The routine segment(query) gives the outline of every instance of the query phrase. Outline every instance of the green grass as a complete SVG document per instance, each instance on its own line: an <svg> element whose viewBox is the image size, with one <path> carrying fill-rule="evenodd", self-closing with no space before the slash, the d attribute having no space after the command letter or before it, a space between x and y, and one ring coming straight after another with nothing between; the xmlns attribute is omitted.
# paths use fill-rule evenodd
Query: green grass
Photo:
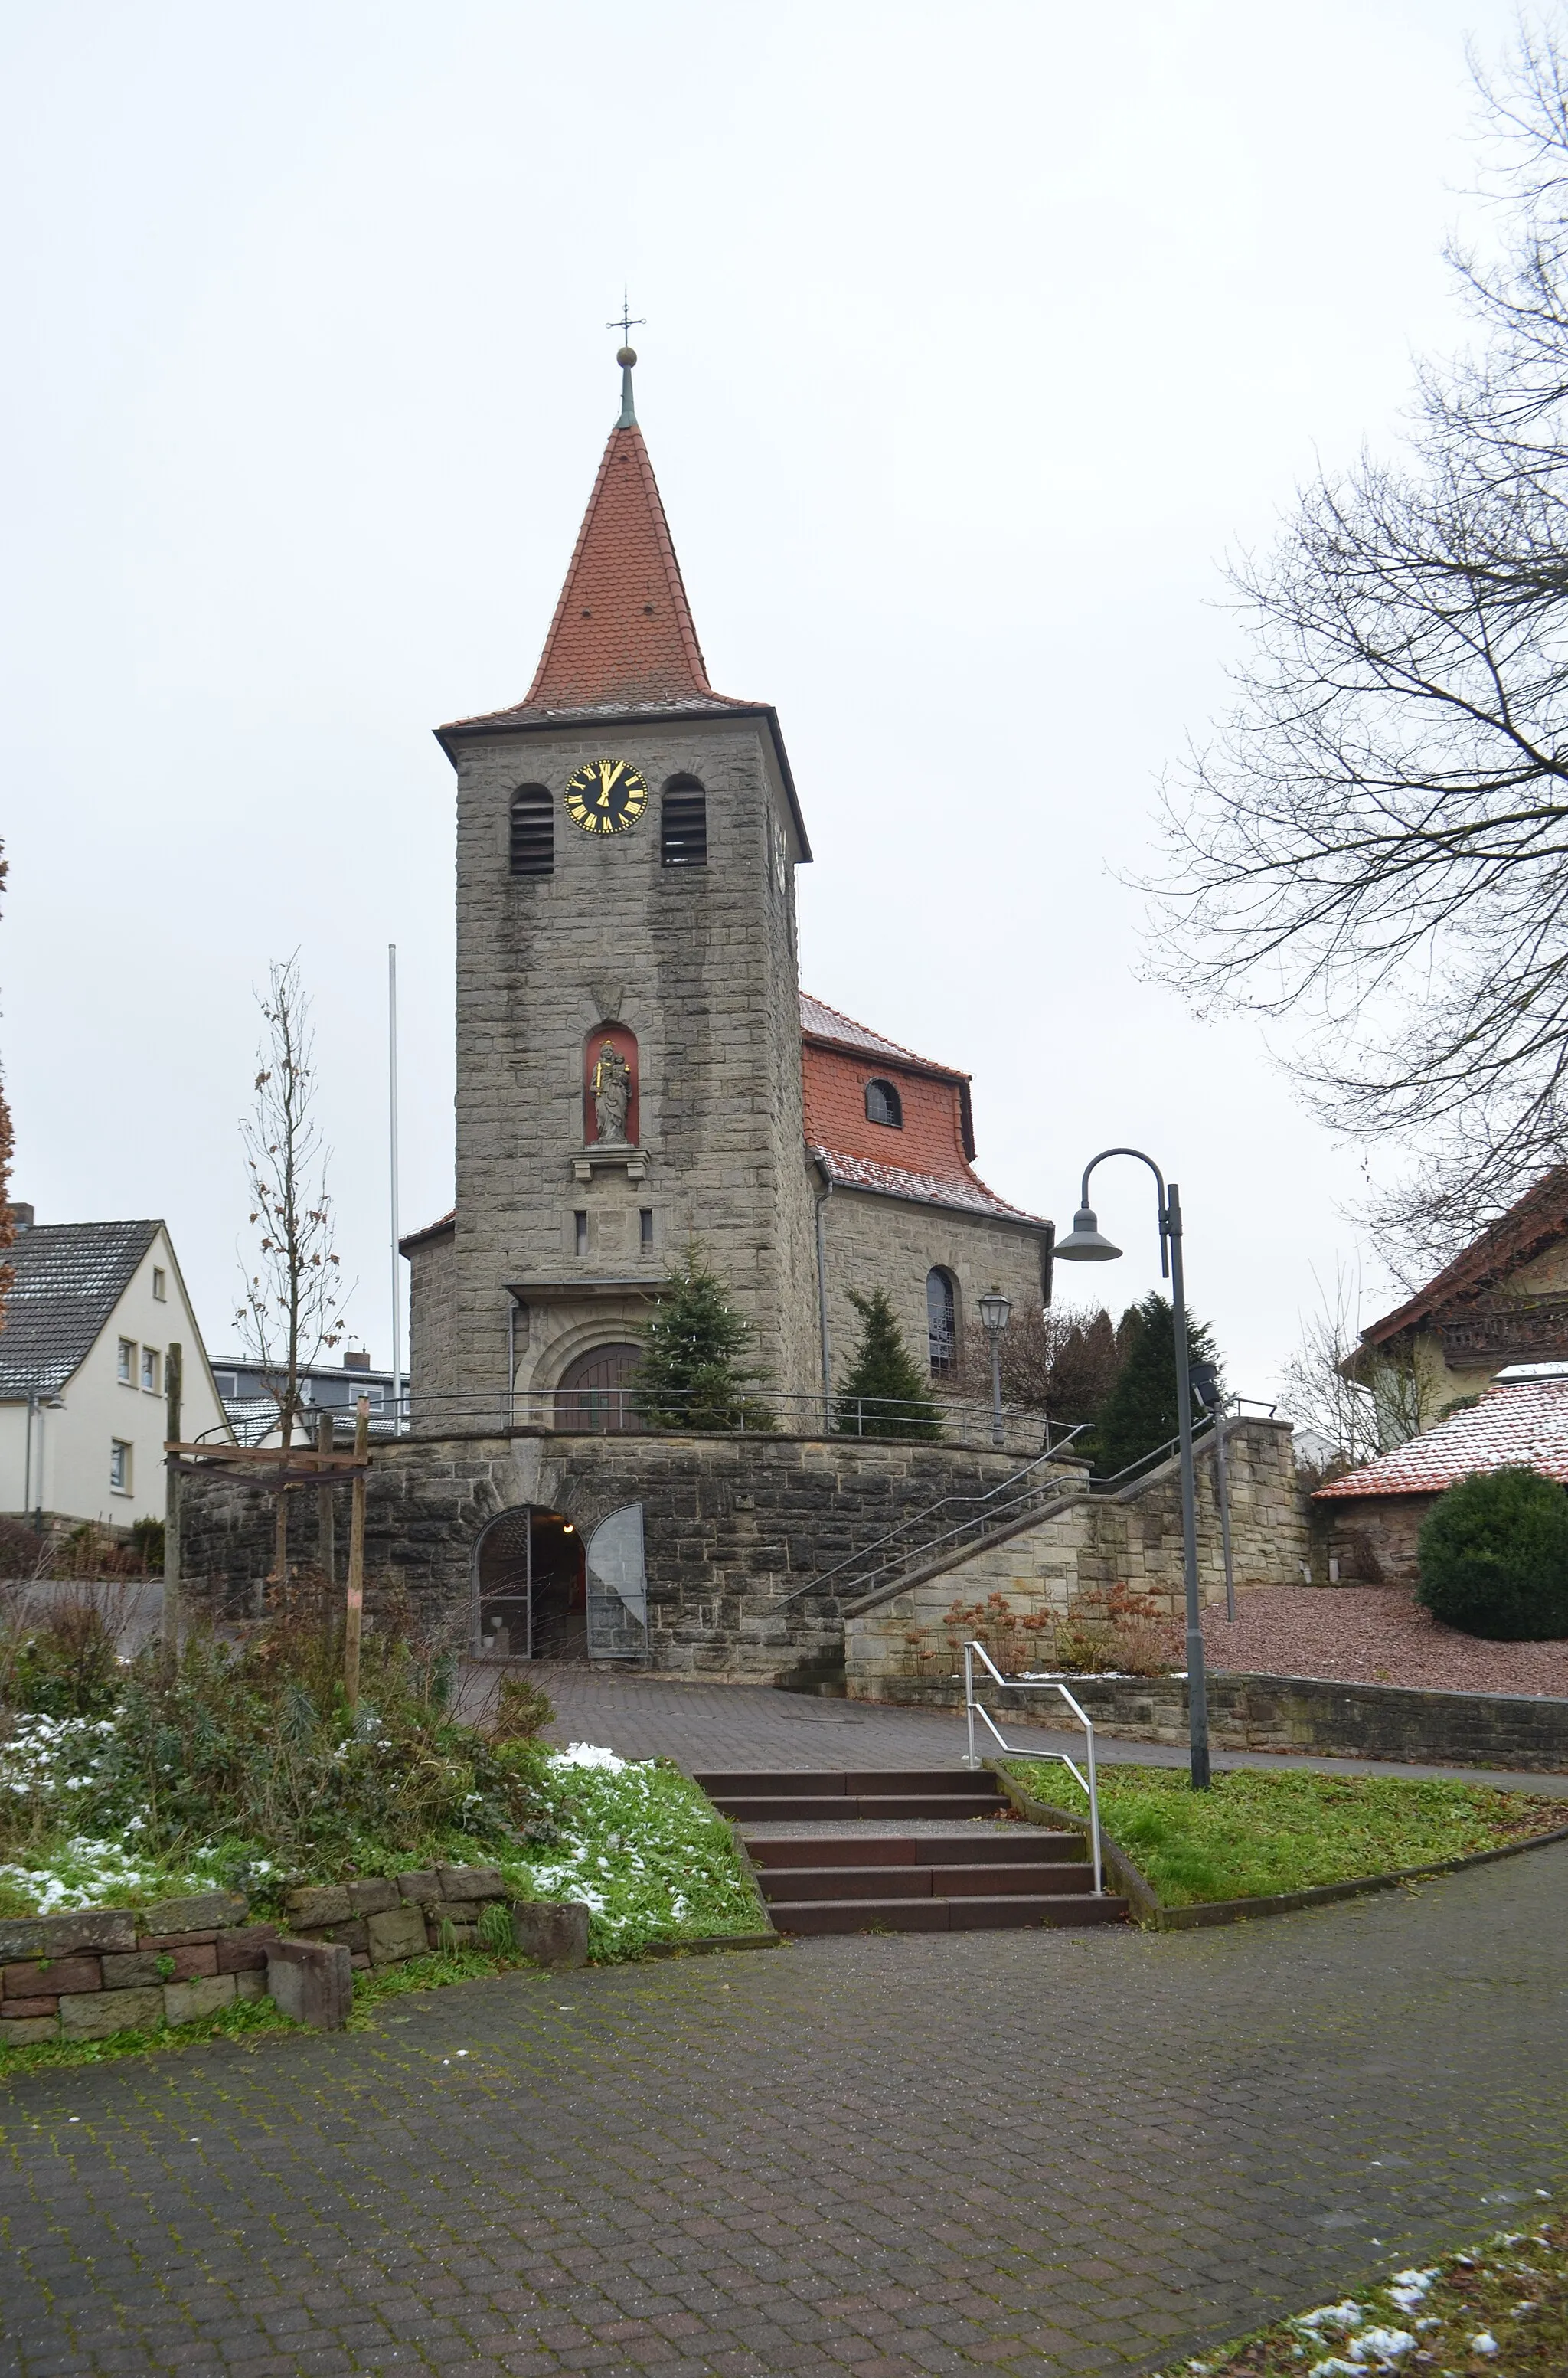
<svg viewBox="0 0 1568 2378"><path fill-rule="evenodd" d="M1300 2378L1313 2368L1370 2373L1390 2363L1399 2371L1430 2372L1436 2378L1562 2378L1568 2366L1568 2228L1560 2212L1537 2205L1538 2218L1520 2233L1500 2232L1484 2244L1392 2276L1333 2304L1282 2321L1219 2349L1171 2364L1163 2378ZM1379 2329L1390 2334L1381 2363L1375 2340Z"/></svg>
<svg viewBox="0 0 1568 2378"><path fill-rule="evenodd" d="M1131 1856L1165 1906L1175 1907L1299 1891L1491 1849L1568 1824L1568 1802L1443 1779L1416 1780L1246 1769L1216 1773L1208 1793L1192 1793L1184 1769L1117 1765L1099 1770L1101 1828ZM1064 1768L1031 1760L1006 1762L1007 1771L1033 1796L1075 1813L1087 1814L1087 1798Z"/></svg>

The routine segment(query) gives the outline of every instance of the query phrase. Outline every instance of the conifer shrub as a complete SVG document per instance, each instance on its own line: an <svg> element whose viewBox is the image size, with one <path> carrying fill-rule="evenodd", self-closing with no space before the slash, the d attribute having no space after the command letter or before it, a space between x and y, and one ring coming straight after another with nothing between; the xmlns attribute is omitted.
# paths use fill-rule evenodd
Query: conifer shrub
<svg viewBox="0 0 1568 2378"><path fill-rule="evenodd" d="M1439 1621L1466 1633L1493 1640L1538 1640L1568 1638L1568 1491L1529 1467L1512 1466L1472 1475L1456 1483L1439 1497L1419 1531L1418 1598Z"/></svg>
<svg viewBox="0 0 1568 2378"><path fill-rule="evenodd" d="M1088 1448L1099 1476L1112 1476L1157 1452L1176 1437L1179 1429L1173 1307L1169 1300L1154 1291L1125 1314L1117 1337L1124 1351L1121 1369L1097 1418ZM1189 1363L1217 1360L1211 1331L1188 1316Z"/></svg>
<svg viewBox="0 0 1568 2378"><path fill-rule="evenodd" d="M649 1427L670 1430L771 1432L777 1427L774 1417L751 1391L764 1376L750 1354L751 1326L729 1303L722 1284L694 1247L664 1281L652 1315L642 1329L643 1354L629 1381L634 1411Z"/></svg>
<svg viewBox="0 0 1568 2378"><path fill-rule="evenodd" d="M849 1295L864 1325L849 1372L840 1386L833 1428L839 1435L935 1440L943 1435L938 1410L907 1348L885 1291L877 1288L868 1298L852 1290Z"/></svg>

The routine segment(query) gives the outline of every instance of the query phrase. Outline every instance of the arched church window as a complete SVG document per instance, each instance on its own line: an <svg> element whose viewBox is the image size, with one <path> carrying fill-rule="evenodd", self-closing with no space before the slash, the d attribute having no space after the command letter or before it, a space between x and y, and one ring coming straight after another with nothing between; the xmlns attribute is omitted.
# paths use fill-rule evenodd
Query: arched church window
<svg viewBox="0 0 1568 2378"><path fill-rule="evenodd" d="M902 1105L898 1091L891 1082L874 1078L866 1086L865 1109L868 1121L895 1129L902 1129Z"/></svg>
<svg viewBox="0 0 1568 2378"><path fill-rule="evenodd" d="M527 784L517 790L510 803L509 871L514 877L540 877L554 873L554 799L547 787Z"/></svg>
<svg viewBox="0 0 1568 2378"><path fill-rule="evenodd" d="M636 1146L640 1138L638 1043L635 1035L622 1024L608 1024L597 1027L587 1037L584 1046L583 1119L585 1147L602 1143Z"/></svg>
<svg viewBox="0 0 1568 2378"><path fill-rule="evenodd" d="M950 1374L955 1366L957 1340L956 1292L952 1274L939 1267L928 1271L927 1285L929 1361L930 1371L935 1375Z"/></svg>
<svg viewBox="0 0 1568 2378"><path fill-rule="evenodd" d="M707 864L706 797L700 782L687 775L671 778L663 794L661 856L664 867L701 867Z"/></svg>

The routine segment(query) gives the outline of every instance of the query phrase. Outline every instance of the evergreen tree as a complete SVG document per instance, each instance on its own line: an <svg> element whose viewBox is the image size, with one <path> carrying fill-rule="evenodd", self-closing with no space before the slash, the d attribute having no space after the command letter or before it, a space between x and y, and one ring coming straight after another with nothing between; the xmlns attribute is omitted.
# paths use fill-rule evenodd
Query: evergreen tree
<svg viewBox="0 0 1568 2378"><path fill-rule="evenodd" d="M758 1366L747 1359L751 1338L750 1324L729 1304L722 1285L694 1246L664 1281L653 1314L642 1329L643 1355L629 1381L636 1413L651 1426L674 1430L774 1430L774 1416L747 1390L763 1377Z"/></svg>
<svg viewBox="0 0 1568 2378"><path fill-rule="evenodd" d="M1116 1339L1123 1352L1122 1367L1097 1419L1093 1435L1092 1455L1097 1475L1111 1476L1174 1440L1179 1431L1173 1308L1169 1300L1154 1291L1123 1315ZM1189 1357L1191 1363L1216 1360L1211 1331L1188 1316Z"/></svg>
<svg viewBox="0 0 1568 2378"><path fill-rule="evenodd" d="M834 1429L837 1434L937 1440L942 1433L936 1407L907 1349L885 1291L879 1288L868 1298L852 1290L849 1294L864 1326L849 1373L840 1386Z"/></svg>

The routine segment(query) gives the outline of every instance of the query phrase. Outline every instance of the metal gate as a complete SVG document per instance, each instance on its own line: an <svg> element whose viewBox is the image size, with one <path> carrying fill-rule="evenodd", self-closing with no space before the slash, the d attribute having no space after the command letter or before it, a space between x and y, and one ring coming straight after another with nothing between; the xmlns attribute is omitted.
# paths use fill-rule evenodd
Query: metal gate
<svg viewBox="0 0 1568 2378"><path fill-rule="evenodd" d="M593 1531L587 1543L587 1647L590 1659L639 1659L645 1656L647 1645L647 1603L642 1504L635 1503L612 1511Z"/></svg>

